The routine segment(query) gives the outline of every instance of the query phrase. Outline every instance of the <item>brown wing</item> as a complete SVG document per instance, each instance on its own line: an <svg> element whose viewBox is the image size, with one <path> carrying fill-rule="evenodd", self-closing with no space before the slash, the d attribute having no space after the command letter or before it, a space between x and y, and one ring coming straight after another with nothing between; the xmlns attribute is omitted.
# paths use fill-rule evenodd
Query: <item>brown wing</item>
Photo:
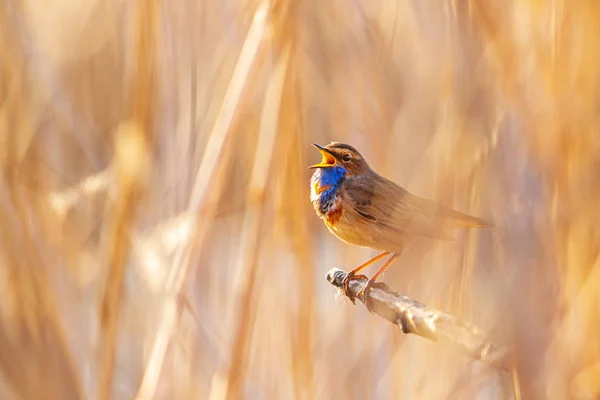
<svg viewBox="0 0 600 400"><path fill-rule="evenodd" d="M349 178L344 185L349 197L354 202L354 210L370 223L375 224L382 234L397 234L406 233L431 238L453 240L446 228L462 226L477 227L490 226L486 221L459 212L430 200L413 195L405 189L381 176L374 174L368 177Z"/></svg>

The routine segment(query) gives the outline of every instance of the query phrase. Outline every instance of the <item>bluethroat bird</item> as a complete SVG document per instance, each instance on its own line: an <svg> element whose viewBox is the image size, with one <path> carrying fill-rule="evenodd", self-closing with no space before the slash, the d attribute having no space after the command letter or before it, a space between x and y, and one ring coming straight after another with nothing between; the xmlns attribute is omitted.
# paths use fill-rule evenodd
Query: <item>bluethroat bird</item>
<svg viewBox="0 0 600 400"><path fill-rule="evenodd" d="M452 240L450 229L460 227L491 227L491 223L482 219L465 214L447 207L434 201L419 197L372 170L367 162L355 148L347 144L333 142L326 146L313 144L320 152L322 156L321 162L308 168L316 169L311 179L311 193L310 198L317 215L323 220L331 233L341 240L347 243L379 250L380 254L349 272L343 281L343 288L346 295L355 303L348 290L348 282L359 272L378 260L391 254L390 258L367 282L357 297L365 294L381 274L398 258L411 240L416 237L423 237L433 239Z"/></svg>

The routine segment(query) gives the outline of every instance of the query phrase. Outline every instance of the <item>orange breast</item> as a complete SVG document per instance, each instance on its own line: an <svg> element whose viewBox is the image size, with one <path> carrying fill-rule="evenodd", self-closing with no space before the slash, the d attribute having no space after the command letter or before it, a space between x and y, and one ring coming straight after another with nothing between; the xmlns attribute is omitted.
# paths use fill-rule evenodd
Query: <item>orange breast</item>
<svg viewBox="0 0 600 400"><path fill-rule="evenodd" d="M342 216L344 209L342 202L342 200L339 196L335 198L334 202L331 206L328 211L324 216L325 221L328 225L333 226L337 224Z"/></svg>
<svg viewBox="0 0 600 400"><path fill-rule="evenodd" d="M313 189L316 194L319 194L329 189L333 185L327 185L321 186L317 180L313 185Z"/></svg>
<svg viewBox="0 0 600 400"><path fill-rule="evenodd" d="M343 212L343 209L340 204L340 206L333 208L328 212L325 216L327 223L333 226L339 221L341 217Z"/></svg>

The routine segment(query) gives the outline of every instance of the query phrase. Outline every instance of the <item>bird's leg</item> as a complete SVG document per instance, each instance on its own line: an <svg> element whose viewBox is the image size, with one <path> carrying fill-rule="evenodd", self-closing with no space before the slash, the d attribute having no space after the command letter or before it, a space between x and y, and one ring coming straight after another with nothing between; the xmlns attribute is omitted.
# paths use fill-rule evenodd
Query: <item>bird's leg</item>
<svg viewBox="0 0 600 400"><path fill-rule="evenodd" d="M353 295L351 296L349 291L348 284L351 279L356 276L356 274L370 265L389 254L391 252L385 251L380 254L369 260L363 264L358 267L347 273L346 277L342 281L342 285L344 292L350 299L354 303Z"/></svg>
<svg viewBox="0 0 600 400"><path fill-rule="evenodd" d="M370 287L374 284L376 280L402 253L396 252L388 260L367 282L365 286L358 292L356 296L357 298L362 295L363 297L367 294Z"/></svg>

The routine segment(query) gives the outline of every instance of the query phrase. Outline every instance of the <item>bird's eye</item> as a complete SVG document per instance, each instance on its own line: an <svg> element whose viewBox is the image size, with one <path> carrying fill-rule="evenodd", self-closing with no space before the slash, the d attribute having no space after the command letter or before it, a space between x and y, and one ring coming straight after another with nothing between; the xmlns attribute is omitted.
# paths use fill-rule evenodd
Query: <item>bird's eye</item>
<svg viewBox="0 0 600 400"><path fill-rule="evenodd" d="M349 162L351 159L351 155L347 153L343 155L342 160L345 162Z"/></svg>

